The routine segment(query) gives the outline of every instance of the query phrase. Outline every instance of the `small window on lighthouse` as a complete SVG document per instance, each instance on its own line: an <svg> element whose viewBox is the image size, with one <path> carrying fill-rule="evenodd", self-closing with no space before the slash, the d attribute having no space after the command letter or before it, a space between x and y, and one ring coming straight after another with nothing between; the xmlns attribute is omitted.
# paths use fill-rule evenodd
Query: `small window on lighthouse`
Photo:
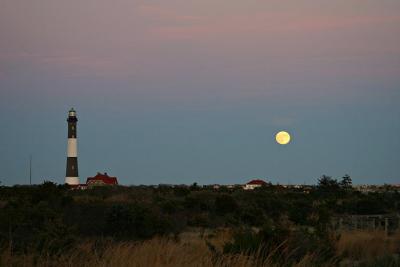
<svg viewBox="0 0 400 267"><path fill-rule="evenodd" d="M71 129L74 130L76 128L73 126L71 126Z"/></svg>
<svg viewBox="0 0 400 267"><path fill-rule="evenodd" d="M73 164L72 166L72 170L76 169L75 168Z"/></svg>

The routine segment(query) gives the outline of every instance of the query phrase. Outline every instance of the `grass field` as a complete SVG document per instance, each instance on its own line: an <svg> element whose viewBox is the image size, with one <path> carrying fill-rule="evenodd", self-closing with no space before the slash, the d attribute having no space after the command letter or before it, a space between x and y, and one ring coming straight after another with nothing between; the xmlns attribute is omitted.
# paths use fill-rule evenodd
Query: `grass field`
<svg viewBox="0 0 400 267"><path fill-rule="evenodd" d="M232 233L224 228L219 230L211 232L196 231L182 233L178 238L155 238L141 242L116 242L108 240L94 241L88 241L84 242L65 253L57 256L41 255L27 253L14 256L10 250L4 249L1 255L0 266L57 266L61 267L74 266L97 266L101 267L114 266L122 267L127 266L141 267L150 266L168 266L172 267L197 266L235 267L268 266L286 266L284 261L277 262L272 259L284 249L285 243L279 246L267 255L262 254L261 250L253 253L228 254L223 252L223 245L232 239ZM336 243L336 256L322 263L317 254L308 254L291 266L399 266L400 262L396 256L400 251L400 233L387 237L384 232L368 232L354 231L342 233Z"/></svg>

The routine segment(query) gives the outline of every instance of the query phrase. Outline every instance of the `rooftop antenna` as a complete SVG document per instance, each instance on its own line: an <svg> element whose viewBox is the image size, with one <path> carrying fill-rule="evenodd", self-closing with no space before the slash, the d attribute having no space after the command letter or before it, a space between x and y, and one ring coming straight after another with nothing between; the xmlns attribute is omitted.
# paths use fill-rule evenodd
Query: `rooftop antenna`
<svg viewBox="0 0 400 267"><path fill-rule="evenodd" d="M30 158L29 165L29 182L31 186L32 184L32 155L30 155L29 160Z"/></svg>

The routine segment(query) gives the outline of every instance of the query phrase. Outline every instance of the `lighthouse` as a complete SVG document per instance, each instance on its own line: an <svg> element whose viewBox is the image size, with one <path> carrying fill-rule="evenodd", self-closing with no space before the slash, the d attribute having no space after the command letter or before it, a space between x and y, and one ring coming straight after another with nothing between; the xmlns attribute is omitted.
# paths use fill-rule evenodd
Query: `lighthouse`
<svg viewBox="0 0 400 267"><path fill-rule="evenodd" d="M79 185L78 167L77 152L77 121L76 112L72 107L68 113L67 123L68 121L68 137L67 154L66 175L65 179L65 183L71 185Z"/></svg>

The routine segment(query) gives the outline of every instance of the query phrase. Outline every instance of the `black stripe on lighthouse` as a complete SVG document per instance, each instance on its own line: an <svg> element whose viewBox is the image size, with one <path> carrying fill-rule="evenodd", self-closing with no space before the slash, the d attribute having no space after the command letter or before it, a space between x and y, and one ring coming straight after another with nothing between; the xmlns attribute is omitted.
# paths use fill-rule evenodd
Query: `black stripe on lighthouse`
<svg viewBox="0 0 400 267"><path fill-rule="evenodd" d="M66 177L79 177L78 174L78 166L77 157L67 157L67 164L66 173Z"/></svg>
<svg viewBox="0 0 400 267"><path fill-rule="evenodd" d="M76 129L78 118L77 120L76 116L69 116L67 120L68 124L68 138L77 138L77 129Z"/></svg>

